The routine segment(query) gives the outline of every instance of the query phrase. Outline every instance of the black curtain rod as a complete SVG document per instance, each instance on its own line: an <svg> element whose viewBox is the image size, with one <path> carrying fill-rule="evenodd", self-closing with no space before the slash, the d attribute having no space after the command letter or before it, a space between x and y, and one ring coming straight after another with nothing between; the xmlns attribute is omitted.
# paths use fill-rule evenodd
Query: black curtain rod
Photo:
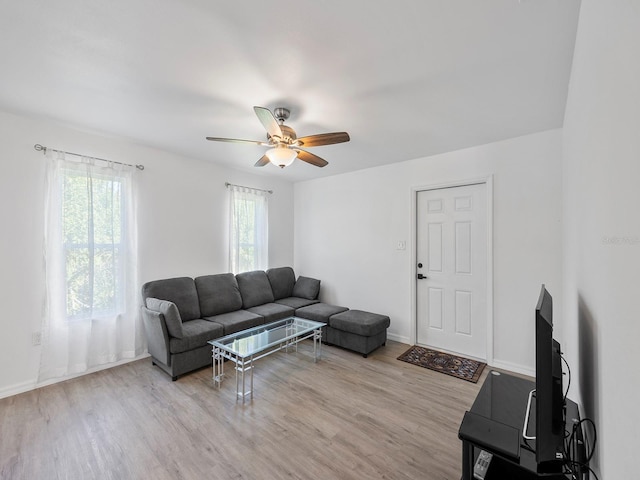
<svg viewBox="0 0 640 480"><path fill-rule="evenodd" d="M134 166L138 169L142 171L145 167L141 164L135 165L104 159L96 157L88 156L66 151L59 150L40 145L41 144L35 144L33 148L37 151L42 151L45 155L48 149L55 152L62 153L72 155L80 157L90 158L96 160L113 163L121 165L129 166L133 167Z"/></svg>

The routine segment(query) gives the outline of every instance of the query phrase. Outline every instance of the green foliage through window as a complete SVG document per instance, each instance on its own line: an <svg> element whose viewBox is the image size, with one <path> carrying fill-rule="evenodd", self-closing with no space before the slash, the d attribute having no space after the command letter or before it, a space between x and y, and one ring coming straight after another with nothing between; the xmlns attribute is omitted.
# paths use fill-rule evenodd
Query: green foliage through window
<svg viewBox="0 0 640 480"><path fill-rule="evenodd" d="M239 253L239 265L240 271L249 271L255 269L256 260L255 255L256 248L255 243L256 234L255 200L242 199L242 214L238 219Z"/></svg>
<svg viewBox="0 0 640 480"><path fill-rule="evenodd" d="M123 236L124 224L122 178L88 175L80 169L65 169L61 180L62 198L62 238L65 256L66 298L66 316L71 319L95 318L116 313L122 308Z"/></svg>
<svg viewBox="0 0 640 480"><path fill-rule="evenodd" d="M241 188L231 190L231 218L230 241L230 270L235 273L267 268L268 263L267 259L268 253L268 202L264 192Z"/></svg>

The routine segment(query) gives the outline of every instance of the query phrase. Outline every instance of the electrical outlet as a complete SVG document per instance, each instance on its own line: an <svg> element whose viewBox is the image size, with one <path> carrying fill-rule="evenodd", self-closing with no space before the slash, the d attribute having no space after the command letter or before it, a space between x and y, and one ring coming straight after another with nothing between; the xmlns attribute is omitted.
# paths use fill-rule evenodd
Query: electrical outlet
<svg viewBox="0 0 640 480"><path fill-rule="evenodd" d="M32 345L35 346L41 345L41 332L36 332L32 333Z"/></svg>

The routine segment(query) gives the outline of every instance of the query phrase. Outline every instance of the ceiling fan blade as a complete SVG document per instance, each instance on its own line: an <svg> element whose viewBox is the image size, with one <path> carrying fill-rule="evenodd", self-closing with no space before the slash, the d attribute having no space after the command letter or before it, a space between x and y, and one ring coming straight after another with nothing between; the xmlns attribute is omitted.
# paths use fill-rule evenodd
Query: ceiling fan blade
<svg viewBox="0 0 640 480"><path fill-rule="evenodd" d="M344 132L332 132L334 133L329 133L313 135L302 137L297 139L298 145L305 147L310 147L335 144L351 141L348 133Z"/></svg>
<svg viewBox="0 0 640 480"><path fill-rule="evenodd" d="M283 138L283 134L278 122L270 110L264 107L254 106L254 110L258 118L267 131L270 136L273 137Z"/></svg>
<svg viewBox="0 0 640 480"><path fill-rule="evenodd" d="M265 155L263 155L255 164L254 166L258 167L262 167L266 165L270 162L269 158Z"/></svg>
<svg viewBox="0 0 640 480"><path fill-rule="evenodd" d="M320 157L304 150L295 149L298 153L297 158L312 165L319 167L323 167L329 164L328 162Z"/></svg>
<svg viewBox="0 0 640 480"><path fill-rule="evenodd" d="M255 144L264 146L268 146L270 145L266 142L249 140L237 139L226 138L218 137L206 137L207 140L212 141L228 142L233 143L244 143Z"/></svg>

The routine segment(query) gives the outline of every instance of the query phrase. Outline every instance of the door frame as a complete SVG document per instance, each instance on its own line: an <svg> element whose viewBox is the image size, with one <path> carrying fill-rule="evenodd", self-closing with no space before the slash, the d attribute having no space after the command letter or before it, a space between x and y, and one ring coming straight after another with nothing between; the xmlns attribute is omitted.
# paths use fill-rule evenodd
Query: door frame
<svg viewBox="0 0 640 480"><path fill-rule="evenodd" d="M486 316L486 328L487 332L486 345L487 365L493 365L493 333L494 321L493 314L494 310L493 297L493 174L485 177L473 178L428 185L414 186L411 190L411 237L413 241L413 247L411 251L411 274L413 279L411 283L411 317L413 321L413 327L411 331L411 344L415 346L417 339L418 320L417 315L417 285L416 272L418 240L417 235L418 211L417 206L418 192L425 191L467 186L479 184L485 184L486 189L487 233L487 266L486 291L487 295L486 302L487 307Z"/></svg>

